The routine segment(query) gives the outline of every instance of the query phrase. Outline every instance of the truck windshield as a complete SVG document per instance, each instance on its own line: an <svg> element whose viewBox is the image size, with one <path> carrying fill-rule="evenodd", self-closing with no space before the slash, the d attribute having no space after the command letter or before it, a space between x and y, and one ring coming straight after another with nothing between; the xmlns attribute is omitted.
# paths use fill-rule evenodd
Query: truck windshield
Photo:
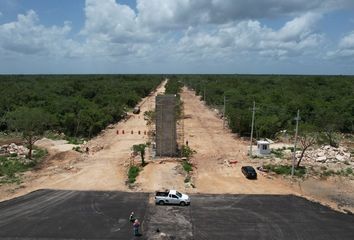
<svg viewBox="0 0 354 240"><path fill-rule="evenodd" d="M182 194L180 192L176 191L176 195L180 198L182 197Z"/></svg>

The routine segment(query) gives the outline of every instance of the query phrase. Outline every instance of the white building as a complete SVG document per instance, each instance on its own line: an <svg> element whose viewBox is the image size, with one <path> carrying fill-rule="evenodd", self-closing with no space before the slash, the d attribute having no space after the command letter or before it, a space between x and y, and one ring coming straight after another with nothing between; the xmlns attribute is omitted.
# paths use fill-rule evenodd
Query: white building
<svg viewBox="0 0 354 240"><path fill-rule="evenodd" d="M271 150L270 149L270 143L267 141L257 141L257 154L261 155L265 155L270 154Z"/></svg>

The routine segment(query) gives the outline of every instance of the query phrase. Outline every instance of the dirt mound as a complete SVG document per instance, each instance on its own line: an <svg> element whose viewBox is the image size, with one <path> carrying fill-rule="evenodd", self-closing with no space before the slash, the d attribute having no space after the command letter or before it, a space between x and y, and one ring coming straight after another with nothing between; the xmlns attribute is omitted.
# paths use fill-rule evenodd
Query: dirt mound
<svg viewBox="0 0 354 240"><path fill-rule="evenodd" d="M41 148L46 148L49 152L49 153L53 154L57 152L65 152L73 149L76 145L72 144L70 144L65 140L53 140L45 138L43 138L35 142L35 145Z"/></svg>
<svg viewBox="0 0 354 240"><path fill-rule="evenodd" d="M59 152L53 155L48 158L48 161L60 161L71 160L69 161L78 160L81 156L81 154L80 153L75 151L69 150L70 151L60 152Z"/></svg>
<svg viewBox="0 0 354 240"><path fill-rule="evenodd" d="M10 139L0 139L0 145L7 145L13 143L17 145L21 145L23 144L23 140L22 139L12 138Z"/></svg>

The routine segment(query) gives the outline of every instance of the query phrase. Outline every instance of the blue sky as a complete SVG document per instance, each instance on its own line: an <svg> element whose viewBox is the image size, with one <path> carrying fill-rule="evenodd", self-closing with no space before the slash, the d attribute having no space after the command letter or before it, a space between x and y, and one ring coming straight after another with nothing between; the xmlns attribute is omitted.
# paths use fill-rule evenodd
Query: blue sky
<svg viewBox="0 0 354 240"><path fill-rule="evenodd" d="M29 0L0 0L0 74L45 73L210 73L301 74L354 74L354 1L349 0L162 0Z"/></svg>

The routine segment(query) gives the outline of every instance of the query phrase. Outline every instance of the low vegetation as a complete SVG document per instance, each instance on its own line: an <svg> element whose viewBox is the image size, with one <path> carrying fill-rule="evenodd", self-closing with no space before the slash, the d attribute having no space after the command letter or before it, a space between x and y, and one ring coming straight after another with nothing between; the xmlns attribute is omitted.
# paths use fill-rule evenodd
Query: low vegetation
<svg viewBox="0 0 354 240"><path fill-rule="evenodd" d="M192 170L192 165L189 161L185 160L184 160L182 164L184 170L188 173L190 173L193 169Z"/></svg>
<svg viewBox="0 0 354 240"><path fill-rule="evenodd" d="M135 182L136 181L136 177L139 175L140 169L138 166L132 166L129 168L128 175L128 182L131 184Z"/></svg>
<svg viewBox="0 0 354 240"><path fill-rule="evenodd" d="M147 125L151 125L155 122L156 118L156 112L151 110L149 111L145 111L144 114L144 119L147 121Z"/></svg>
<svg viewBox="0 0 354 240"><path fill-rule="evenodd" d="M183 145L181 149L181 155L184 160L183 159L182 165L184 170L189 174L193 169L192 170L193 165L190 162L191 157L197 152L188 146L187 145Z"/></svg>
<svg viewBox="0 0 354 240"><path fill-rule="evenodd" d="M193 183L191 183L191 178L192 180L191 173L193 170L193 166L190 161L191 157L197 152L194 150L187 145L183 145L180 153L183 160L182 162L182 166L184 170L187 174L184 181L186 183L190 183L190 186L194 187Z"/></svg>
<svg viewBox="0 0 354 240"><path fill-rule="evenodd" d="M346 167L348 168L338 170L326 169L323 170L320 175L323 179L324 178L332 176L340 176L345 177L354 176L354 172L352 168L350 167Z"/></svg>
<svg viewBox="0 0 354 240"><path fill-rule="evenodd" d="M43 158L47 155L47 151L46 150L35 147L33 152L32 159L24 158L19 158L16 154L12 154L8 156L1 156L0 159L0 184L3 183L20 183L21 181L21 177L20 175L21 173L33 168L39 163L41 162Z"/></svg>
<svg viewBox="0 0 354 240"><path fill-rule="evenodd" d="M272 148L271 153L275 155L275 157L279 158L283 158L284 156L284 151L283 153L284 149L273 149Z"/></svg>
<svg viewBox="0 0 354 240"><path fill-rule="evenodd" d="M269 171L281 175L291 175L292 166L290 165L279 165L269 164L265 164L263 167ZM297 167L299 168L295 168L294 175L298 177L303 177L306 173L306 168L304 167Z"/></svg>
<svg viewBox="0 0 354 240"><path fill-rule="evenodd" d="M190 147L186 145L183 145L180 151L181 157L185 158L189 161L190 158L192 158L192 156L197 152Z"/></svg>

